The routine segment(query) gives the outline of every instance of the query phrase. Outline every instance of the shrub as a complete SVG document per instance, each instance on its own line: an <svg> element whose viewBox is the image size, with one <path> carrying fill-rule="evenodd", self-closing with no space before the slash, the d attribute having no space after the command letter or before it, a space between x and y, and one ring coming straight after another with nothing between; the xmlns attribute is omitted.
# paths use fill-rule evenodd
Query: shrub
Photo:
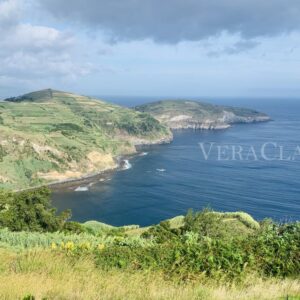
<svg viewBox="0 0 300 300"><path fill-rule="evenodd" d="M184 220L184 226L180 229L172 229L169 222L162 222L158 225L151 228L141 236L146 239L152 239L155 243L149 247L120 245L115 244L100 253L96 253L96 261L99 267L106 269L113 268L138 269L156 269L163 272L167 275L185 280L201 275L217 279L240 280L249 273L258 273L264 276L280 277L299 276L300 268L300 223L278 224L271 222L266 222L262 228L252 231L246 235L237 231L234 235L234 222L230 234L226 234L228 223L222 223L224 217L206 209L201 212L196 213L189 211Z"/></svg>
<svg viewBox="0 0 300 300"><path fill-rule="evenodd" d="M70 216L70 211L63 211L60 215L56 215L56 209L51 206L50 199L50 190L47 188L41 188L36 190L24 191L15 194L7 192L0 191L0 227L6 227L13 231L49 231L53 232L62 229L66 221Z"/></svg>
<svg viewBox="0 0 300 300"><path fill-rule="evenodd" d="M83 233L87 231L83 225L77 222L71 221L67 221L69 222L65 222L63 226L62 231L66 233L71 233L78 234Z"/></svg>

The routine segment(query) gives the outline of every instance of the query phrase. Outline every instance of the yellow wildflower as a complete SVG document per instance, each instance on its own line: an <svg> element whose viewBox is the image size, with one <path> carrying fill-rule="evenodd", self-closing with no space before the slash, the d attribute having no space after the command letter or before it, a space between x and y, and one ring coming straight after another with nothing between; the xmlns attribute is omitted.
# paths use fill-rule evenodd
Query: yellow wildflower
<svg viewBox="0 0 300 300"><path fill-rule="evenodd" d="M74 250L75 246L73 242L72 241L68 241L65 245L64 248L69 251L70 251Z"/></svg>
<svg viewBox="0 0 300 300"><path fill-rule="evenodd" d="M56 243L52 242L51 245L51 249L55 250L56 248L57 250L57 246Z"/></svg>
<svg viewBox="0 0 300 300"><path fill-rule="evenodd" d="M98 244L97 248L99 249L97 250L102 250L106 247L105 246L104 244Z"/></svg>
<svg viewBox="0 0 300 300"><path fill-rule="evenodd" d="M92 247L91 246L89 242L85 242L85 243L80 244L80 248L83 250L88 250Z"/></svg>

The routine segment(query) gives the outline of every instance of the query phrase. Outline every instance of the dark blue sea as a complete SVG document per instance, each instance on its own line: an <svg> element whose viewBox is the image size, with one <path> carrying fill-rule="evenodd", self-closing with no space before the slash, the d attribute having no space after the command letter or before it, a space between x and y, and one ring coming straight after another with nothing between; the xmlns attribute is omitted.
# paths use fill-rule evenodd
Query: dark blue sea
<svg viewBox="0 0 300 300"><path fill-rule="evenodd" d="M68 208L72 209L73 219L79 221L96 220L114 225L137 224L144 226L156 223L167 218L186 213L189 207L199 211L206 206L218 211L244 211L259 219L272 218L278 221L300 220L300 100L275 99L209 99L209 102L225 105L232 105L257 109L270 115L273 121L264 123L234 125L231 129L216 131L174 131L174 140L171 144L154 146L141 150L145 154L130 159L131 169L111 173L87 183L78 183L55 188L53 195L53 203L60 210ZM104 99L126 106L132 106L158 99L107 97ZM232 153L233 149L243 149L240 155ZM85 191L74 191L80 186ZM211 148L207 159L203 152L204 148L206 155ZM265 146L263 156L261 151L264 144Z"/></svg>

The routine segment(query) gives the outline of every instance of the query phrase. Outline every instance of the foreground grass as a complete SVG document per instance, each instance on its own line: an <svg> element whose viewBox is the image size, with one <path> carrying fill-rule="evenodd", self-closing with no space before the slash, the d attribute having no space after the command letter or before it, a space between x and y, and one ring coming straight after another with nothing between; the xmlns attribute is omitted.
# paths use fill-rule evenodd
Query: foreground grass
<svg viewBox="0 0 300 300"><path fill-rule="evenodd" d="M32 295L37 299L118 299L217 299L286 299L287 294L293 299L300 299L300 281L295 279L271 279L263 280L255 276L246 278L240 285L229 286L221 283L215 283L210 280L200 278L192 282L180 283L168 280L159 273L137 271L133 272L117 270L113 270L106 272L95 267L93 260L89 256L77 258L62 253L45 250L35 250L18 252L0 249L0 299L22 299L28 295Z"/></svg>

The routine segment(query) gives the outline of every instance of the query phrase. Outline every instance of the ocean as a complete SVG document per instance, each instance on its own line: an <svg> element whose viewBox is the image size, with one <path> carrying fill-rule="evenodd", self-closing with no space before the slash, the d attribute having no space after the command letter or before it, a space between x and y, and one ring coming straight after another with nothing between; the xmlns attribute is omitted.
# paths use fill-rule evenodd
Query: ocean
<svg viewBox="0 0 300 300"><path fill-rule="evenodd" d="M268 218L284 222L299 219L300 215L300 100L292 99L208 99L212 103L253 108L266 113L272 118L271 122L235 125L228 129L217 131L196 131L190 130L174 132L174 140L171 144L150 146L142 150L140 154L130 160L127 169L109 174L102 179L98 178L82 185L81 183L55 188L52 198L53 203L60 211L68 208L72 209L72 219L78 221L96 220L118 226L132 224L144 226L157 223L165 219L186 213L189 208L200 210L206 207L219 211L245 211L260 220ZM107 100L126 106L132 106L158 99L138 97L103 97Z"/></svg>

